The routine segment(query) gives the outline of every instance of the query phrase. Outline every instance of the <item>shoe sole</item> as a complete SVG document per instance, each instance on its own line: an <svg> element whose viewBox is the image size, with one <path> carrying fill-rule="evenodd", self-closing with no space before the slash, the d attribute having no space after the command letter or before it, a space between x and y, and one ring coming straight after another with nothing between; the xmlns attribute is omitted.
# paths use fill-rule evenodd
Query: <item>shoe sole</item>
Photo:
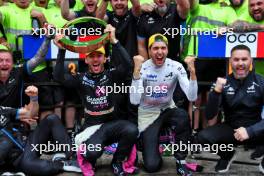
<svg viewBox="0 0 264 176"><path fill-rule="evenodd" d="M264 173L264 169L261 164L260 162L259 166L259 170L263 175Z"/></svg>
<svg viewBox="0 0 264 176"><path fill-rule="evenodd" d="M67 172L73 172L82 173L82 170L80 169L76 169L76 167L69 167L68 165L66 169L64 166L63 170Z"/></svg>
<svg viewBox="0 0 264 176"><path fill-rule="evenodd" d="M229 162L226 169L224 170L220 170L215 172L221 173L225 173L228 172L231 165L236 158L236 151L233 156Z"/></svg>
<svg viewBox="0 0 264 176"><path fill-rule="evenodd" d="M261 157L251 158L253 160L260 161L264 158L263 157L262 155Z"/></svg>

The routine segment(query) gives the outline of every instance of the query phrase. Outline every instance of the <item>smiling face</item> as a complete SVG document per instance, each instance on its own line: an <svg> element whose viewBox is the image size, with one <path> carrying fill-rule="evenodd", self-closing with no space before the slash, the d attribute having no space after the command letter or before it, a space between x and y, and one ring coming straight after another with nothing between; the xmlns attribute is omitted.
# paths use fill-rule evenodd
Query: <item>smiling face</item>
<svg viewBox="0 0 264 176"><path fill-rule="evenodd" d="M7 80L9 76L13 66L13 60L12 56L10 52L2 51L0 53L0 80L4 82L5 81Z"/></svg>
<svg viewBox="0 0 264 176"><path fill-rule="evenodd" d="M163 65L166 59L168 52L168 48L165 42L161 41L157 41L152 44L152 45L149 49L149 53L151 58L152 58L153 63L157 66L159 66L159 67Z"/></svg>
<svg viewBox="0 0 264 176"><path fill-rule="evenodd" d="M24 9L28 8L30 4L30 0L14 0L14 3L20 8Z"/></svg>
<svg viewBox="0 0 264 176"><path fill-rule="evenodd" d="M111 4L114 12L115 12L116 15L121 16L125 15L128 9L128 0L111 0Z"/></svg>
<svg viewBox="0 0 264 176"><path fill-rule="evenodd" d="M97 5L98 1L96 0L82 0L86 10L89 14L91 14L95 13L96 9L97 9Z"/></svg>
<svg viewBox="0 0 264 176"><path fill-rule="evenodd" d="M35 2L35 4L36 6L46 8L48 4L48 0L34 0Z"/></svg>
<svg viewBox="0 0 264 176"><path fill-rule="evenodd" d="M246 78L250 70L250 67L252 63L252 59L250 55L250 52L246 50L242 49L236 49L238 50L234 50L231 55L230 61L233 73L235 78L238 79L242 80Z"/></svg>
<svg viewBox="0 0 264 176"><path fill-rule="evenodd" d="M257 21L261 21L264 20L264 1L262 0L249 0L249 12L252 18L253 18Z"/></svg>
<svg viewBox="0 0 264 176"><path fill-rule="evenodd" d="M104 71L104 64L106 61L105 55L104 54L100 52L95 51L91 53L86 56L85 63L88 64L89 70L92 73L96 74L100 73Z"/></svg>

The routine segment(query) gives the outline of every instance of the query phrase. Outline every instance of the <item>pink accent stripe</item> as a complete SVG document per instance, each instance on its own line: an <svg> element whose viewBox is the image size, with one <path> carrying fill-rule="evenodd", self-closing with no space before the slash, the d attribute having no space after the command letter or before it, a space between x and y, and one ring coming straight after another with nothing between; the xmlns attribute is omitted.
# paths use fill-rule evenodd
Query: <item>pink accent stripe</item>
<svg viewBox="0 0 264 176"><path fill-rule="evenodd" d="M85 152L85 150L83 149L85 149L83 145L80 145L80 146L77 153L77 160L82 171L83 175L84 176L94 176L94 171L91 164L86 160L85 159L82 155L81 152Z"/></svg>
<svg viewBox="0 0 264 176"><path fill-rule="evenodd" d="M186 163L186 167L191 170L194 171L196 171L198 164L194 163Z"/></svg>
<svg viewBox="0 0 264 176"><path fill-rule="evenodd" d="M136 149L136 145L134 145L131 151L129 158L124 162L123 161L123 165L122 165L124 170L126 173L130 173L130 174L134 172L137 168L134 166L136 158L137 151Z"/></svg>

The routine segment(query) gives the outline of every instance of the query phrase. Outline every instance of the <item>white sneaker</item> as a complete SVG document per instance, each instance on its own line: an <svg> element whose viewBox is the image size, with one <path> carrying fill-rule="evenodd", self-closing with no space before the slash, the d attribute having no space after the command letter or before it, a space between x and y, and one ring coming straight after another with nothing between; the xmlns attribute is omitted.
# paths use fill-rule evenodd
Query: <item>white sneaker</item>
<svg viewBox="0 0 264 176"><path fill-rule="evenodd" d="M82 173L82 172L76 160L66 160L68 161L64 161L64 163L63 170L69 172L75 172Z"/></svg>
<svg viewBox="0 0 264 176"><path fill-rule="evenodd" d="M27 176L25 174L21 172L14 173L8 172L3 173L1 176Z"/></svg>
<svg viewBox="0 0 264 176"><path fill-rule="evenodd" d="M263 158L259 165L259 169L262 174L264 174L264 160Z"/></svg>
<svg viewBox="0 0 264 176"><path fill-rule="evenodd" d="M65 161L66 160L66 156L65 153L57 153L53 156L52 160L53 162L56 161Z"/></svg>

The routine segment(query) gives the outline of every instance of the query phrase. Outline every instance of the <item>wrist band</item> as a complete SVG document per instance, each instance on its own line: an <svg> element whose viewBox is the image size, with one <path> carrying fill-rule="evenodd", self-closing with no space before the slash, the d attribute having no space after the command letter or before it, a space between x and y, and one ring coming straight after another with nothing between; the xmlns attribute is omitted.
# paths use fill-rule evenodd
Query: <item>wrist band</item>
<svg viewBox="0 0 264 176"><path fill-rule="evenodd" d="M30 101L36 102L37 100L38 102L38 96L30 96Z"/></svg>
<svg viewBox="0 0 264 176"><path fill-rule="evenodd" d="M93 51L99 48L104 45L109 41L110 37L109 33L106 33L101 36L101 37L97 39L84 42L74 41L71 40L66 38L65 37L59 40L59 42L64 48L73 52L82 53L88 53ZM75 19L71 21L70 21L64 25L64 28L67 28L75 24L86 22L94 22L99 24L103 26L106 26L107 24L106 22L97 18L91 17L82 17L80 18Z"/></svg>

